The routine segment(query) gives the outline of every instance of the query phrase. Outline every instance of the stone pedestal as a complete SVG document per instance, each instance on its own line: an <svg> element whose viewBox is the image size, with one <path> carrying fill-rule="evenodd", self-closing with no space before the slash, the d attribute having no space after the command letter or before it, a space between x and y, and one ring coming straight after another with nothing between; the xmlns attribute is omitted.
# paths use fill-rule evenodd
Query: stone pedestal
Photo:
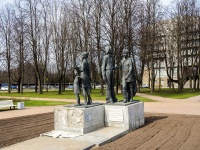
<svg viewBox="0 0 200 150"><path fill-rule="evenodd" d="M54 126L55 130L72 132L77 133L84 134L98 129L102 127L104 127L104 119L105 121L104 114L104 105L97 105L99 106L87 107L89 108L79 107L59 107L55 108L54 115Z"/></svg>
<svg viewBox="0 0 200 150"><path fill-rule="evenodd" d="M110 104L106 104L105 107L105 126L116 127L121 127L131 130L129 131L134 130L138 128L143 125L144 125L144 104L143 102L133 103L123 103L117 102L119 103Z"/></svg>

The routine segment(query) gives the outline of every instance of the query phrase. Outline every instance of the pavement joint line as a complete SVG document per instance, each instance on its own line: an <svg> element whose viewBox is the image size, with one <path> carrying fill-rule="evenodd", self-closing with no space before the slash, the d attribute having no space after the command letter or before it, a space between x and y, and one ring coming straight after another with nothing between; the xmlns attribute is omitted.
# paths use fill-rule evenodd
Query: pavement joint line
<svg viewBox="0 0 200 150"><path fill-rule="evenodd" d="M129 131L127 128L126 130L113 136L113 137L106 138L105 140L95 143L95 146L98 147L99 147L107 143L109 143L116 140L121 137L122 137L130 132Z"/></svg>
<svg viewBox="0 0 200 150"><path fill-rule="evenodd" d="M95 144L90 144L92 145L87 146L81 150L89 150L94 147L95 147Z"/></svg>

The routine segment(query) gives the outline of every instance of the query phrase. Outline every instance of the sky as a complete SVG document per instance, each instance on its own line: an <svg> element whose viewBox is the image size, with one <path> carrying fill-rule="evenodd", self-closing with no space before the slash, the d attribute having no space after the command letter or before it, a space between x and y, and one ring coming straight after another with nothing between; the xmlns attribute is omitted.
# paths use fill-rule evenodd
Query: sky
<svg viewBox="0 0 200 150"><path fill-rule="evenodd" d="M0 0L0 7L1 7L6 4L9 3L13 3L14 0Z"/></svg>
<svg viewBox="0 0 200 150"><path fill-rule="evenodd" d="M0 0L0 7L1 7L6 4L9 3L13 3L15 1L13 0ZM172 0L161 0L162 3L167 6L168 5L170 4Z"/></svg>

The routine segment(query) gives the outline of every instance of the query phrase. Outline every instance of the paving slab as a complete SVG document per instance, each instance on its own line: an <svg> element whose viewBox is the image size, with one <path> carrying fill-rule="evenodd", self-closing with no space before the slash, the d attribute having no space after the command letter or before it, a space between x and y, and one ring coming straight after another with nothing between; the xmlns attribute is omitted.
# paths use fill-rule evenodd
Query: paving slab
<svg viewBox="0 0 200 150"><path fill-rule="evenodd" d="M110 142L119 138L128 133L128 130L123 128L109 127L103 127L105 128L101 128L93 132L88 133L78 137L72 138L57 138L47 137L45 136L39 137L29 140L22 142L3 148L2 150L84 150L89 149L95 146L97 146L97 147L108 142Z"/></svg>

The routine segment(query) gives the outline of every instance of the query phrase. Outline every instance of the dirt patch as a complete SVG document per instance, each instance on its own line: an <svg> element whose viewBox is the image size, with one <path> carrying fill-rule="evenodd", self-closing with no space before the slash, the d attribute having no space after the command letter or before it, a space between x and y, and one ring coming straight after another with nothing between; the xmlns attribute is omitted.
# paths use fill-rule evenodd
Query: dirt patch
<svg viewBox="0 0 200 150"><path fill-rule="evenodd" d="M8 119L4 119L0 120L0 148L1 148L20 142L33 138L37 137L42 133L53 130L54 126L54 121L53 116L54 118L54 114L53 112L51 113L46 113L42 114L34 115L19 117Z"/></svg>
<svg viewBox="0 0 200 150"><path fill-rule="evenodd" d="M166 150L164 149L171 150L177 149L186 150L200 150L200 116L183 115L161 114L153 114L149 113L145 115L145 119L146 125L128 134L117 140L107 144L95 149L102 150L130 150L134 149L139 150L149 149L153 150L155 149ZM6 119L0 120L0 148L7 146L39 136L42 133L53 130L54 123L53 122L54 112L48 113L43 114L20 117L10 119Z"/></svg>
<svg viewBox="0 0 200 150"><path fill-rule="evenodd" d="M150 114L150 113L145 115L145 120L146 122L145 126L142 127L132 132L117 140L102 146L97 150L130 150L134 149L139 150L156 150L160 149L161 150L173 150L177 149L186 150L199 150L200 148L200 116L179 115L159 114Z"/></svg>

